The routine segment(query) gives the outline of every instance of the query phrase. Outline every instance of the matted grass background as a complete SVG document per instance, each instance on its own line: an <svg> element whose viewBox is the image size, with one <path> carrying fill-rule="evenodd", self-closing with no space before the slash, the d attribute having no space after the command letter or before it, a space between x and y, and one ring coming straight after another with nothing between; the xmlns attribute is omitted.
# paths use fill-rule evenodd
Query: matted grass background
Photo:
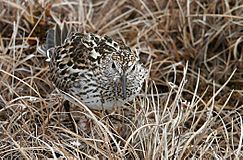
<svg viewBox="0 0 243 160"><path fill-rule="evenodd" d="M172 0L168 1L156 0L94 0L74 1L57 0L53 1L33 0L0 0L0 127L0 158L33 159L61 158L76 159L185 159L191 158L198 159L231 159L242 158L243 154L242 150L243 126L242 118L243 98L243 38L243 2L239 0L217 0L213 1L201 0ZM72 129L70 120L63 109L63 97L57 92L48 78L48 66L44 56L36 52L36 47L44 42L46 31L55 25L64 21L77 30L75 31L96 33L100 35L108 35L118 40L122 40L134 49L140 52L141 60L150 71L150 76L145 85L143 92L132 102L126 105L124 109L119 109L110 113L102 112L93 112L82 106L72 106L72 114L76 123L77 133Z"/></svg>

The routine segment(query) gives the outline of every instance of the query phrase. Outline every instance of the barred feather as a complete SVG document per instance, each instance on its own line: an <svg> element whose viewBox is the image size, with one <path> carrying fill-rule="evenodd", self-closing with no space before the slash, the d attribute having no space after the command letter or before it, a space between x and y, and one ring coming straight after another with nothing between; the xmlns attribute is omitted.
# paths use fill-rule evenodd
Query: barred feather
<svg viewBox="0 0 243 160"><path fill-rule="evenodd" d="M53 28L48 30L47 33L46 39L45 43L37 48L37 51L42 54L49 59L50 59L50 56L48 50L57 46L59 46L63 44L65 40L68 36L69 35L68 28L66 23L63 23L62 29L60 25L56 24L54 30Z"/></svg>

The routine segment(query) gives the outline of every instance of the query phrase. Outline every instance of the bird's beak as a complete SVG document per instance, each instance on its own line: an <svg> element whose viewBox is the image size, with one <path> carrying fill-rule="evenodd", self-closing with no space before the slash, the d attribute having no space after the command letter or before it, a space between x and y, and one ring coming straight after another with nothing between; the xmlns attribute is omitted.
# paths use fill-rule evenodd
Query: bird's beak
<svg viewBox="0 0 243 160"><path fill-rule="evenodd" d="M127 83L127 78L125 74L124 73L121 77L122 93L123 100L124 99L128 98L127 97L126 89Z"/></svg>

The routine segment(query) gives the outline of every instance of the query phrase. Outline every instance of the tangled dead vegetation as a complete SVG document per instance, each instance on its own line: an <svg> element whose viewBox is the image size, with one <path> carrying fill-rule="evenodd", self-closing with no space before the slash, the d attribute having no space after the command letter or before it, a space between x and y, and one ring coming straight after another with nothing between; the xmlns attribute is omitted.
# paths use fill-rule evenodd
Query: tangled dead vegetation
<svg viewBox="0 0 243 160"><path fill-rule="evenodd" d="M200 159L229 158L233 159L242 157L243 121L242 123L243 107L243 41L242 37L243 13L243 4L241 0L209 1L191 1L187 0L175 1L137 0L123 0L119 1L105 0L61 1L63 0L48 1L0 0L0 103L0 157L5 158L35 159L48 158L72 158L93 159L97 158L122 159L173 159L196 158ZM72 131L71 123L63 109L63 97L57 92L48 78L48 65L43 56L36 52L36 47L43 43L47 30L56 24L64 21L73 26L77 31L96 33L100 35L109 35L115 39L124 41L130 46L140 52L141 60L150 70L150 76L141 94L123 109L117 110L111 113L101 112L91 112L81 105L72 107L72 115L79 133Z"/></svg>

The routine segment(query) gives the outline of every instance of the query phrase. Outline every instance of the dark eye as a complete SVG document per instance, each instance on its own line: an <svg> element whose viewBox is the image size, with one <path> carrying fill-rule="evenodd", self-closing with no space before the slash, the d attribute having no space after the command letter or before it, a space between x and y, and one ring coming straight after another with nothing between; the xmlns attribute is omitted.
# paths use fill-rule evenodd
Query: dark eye
<svg viewBox="0 0 243 160"><path fill-rule="evenodd" d="M115 64L113 62L111 67L114 69L116 68Z"/></svg>

